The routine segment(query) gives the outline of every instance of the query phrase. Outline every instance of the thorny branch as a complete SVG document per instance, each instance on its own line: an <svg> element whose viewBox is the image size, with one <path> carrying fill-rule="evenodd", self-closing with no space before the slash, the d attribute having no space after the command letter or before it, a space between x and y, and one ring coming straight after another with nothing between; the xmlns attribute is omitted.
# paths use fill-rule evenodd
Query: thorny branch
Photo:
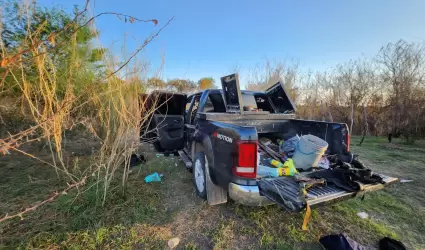
<svg viewBox="0 0 425 250"><path fill-rule="evenodd" d="M9 219L20 217L22 221L23 219L23 215L31 211L35 210L39 207L47 203L51 202L55 199L62 194L67 194L67 192L74 188L77 188L85 184L87 179L87 175L79 181L75 183L71 184L69 184L67 188L64 189L60 192L54 192L50 197L43 201L31 207L29 207L22 211L18 213L11 215L6 214L4 217L0 218L0 223Z"/></svg>
<svg viewBox="0 0 425 250"><path fill-rule="evenodd" d="M71 22L65 26L60 30L51 32L46 39L42 39L36 42L34 42L32 46L17 53L10 57L3 58L0 62L0 67L6 67L13 63L22 62L18 60L22 55L30 52L44 43L49 43L55 46L48 48L43 52L37 54L32 57L33 58L40 56L47 53L49 51L60 46L68 41L67 37L62 41L58 43L54 43L54 38L58 35L68 30L72 25L76 23L79 17L88 11L88 7L90 0L87 0L84 9L76 14L72 22ZM123 16L127 21L127 17L130 23L137 22L152 22L155 26L159 23L156 19L144 20L128 15L120 13L112 12L103 12L92 17L86 22L82 25L76 28L70 35L74 34L83 27L89 24L95 19L103 15L115 15L121 19ZM4 77L4 79L9 72L7 71ZM166 24L168 25L170 21Z"/></svg>
<svg viewBox="0 0 425 250"><path fill-rule="evenodd" d="M154 39L160 34L162 30L170 24L174 19L174 17L172 17L167 23L158 30L155 34L150 36L149 38L144 41L143 45L138 48L127 60L127 61L122 64L118 69L109 74L106 78L108 78L113 75L115 74L126 66L138 53L142 50Z"/></svg>
<svg viewBox="0 0 425 250"><path fill-rule="evenodd" d="M69 105L92 89L97 84L93 84L82 91L83 94L76 96L64 101L52 115L38 121L36 125L29 128L16 134L7 136L9 138L0 139L0 153L7 154L9 149L11 149L30 156L50 165L52 165L48 163L17 149L17 148L24 143L25 137L28 142L41 139L43 136L36 139L28 140L28 137L35 134L37 129L44 126L50 122L54 121L55 117L62 115L63 111L69 112ZM53 32L47 36L47 39L37 41L32 43L29 48L25 49L10 57L4 58L0 61L0 66L7 68L1 82L2 84L10 72L10 64L21 63L25 60L19 60L23 54L27 53L41 45L45 42L49 42L52 46L48 47L44 52L36 54L29 59L32 59L45 53L49 50L57 47L66 42L66 39L58 43L55 43L54 37L63 32L77 22L79 16L80 16L88 10L89 0L87 0L85 7L82 11L76 14L72 22L59 31ZM60 192L56 192L45 200L16 214L10 215L6 214L3 218L0 218L0 222L17 217L23 219L23 215L38 208L46 203L51 202L59 196L74 188L77 188L85 184L87 177L86 175L81 180L70 185ZM149 36L144 42L122 65L99 81L107 79L126 67L139 52L143 50L146 46L160 34L165 27L169 25L174 18L172 18L154 34ZM153 22L156 26L158 22L156 19L148 20L142 20L131 16L113 12L103 12L91 18L82 26L80 26L74 30L71 34L75 34L78 30L91 22L96 18L103 15L116 15L119 19L124 18L131 23L136 22Z"/></svg>
<svg viewBox="0 0 425 250"><path fill-rule="evenodd" d="M66 108L68 103L65 102L58 110L57 112L50 117L27 130L11 136L9 137L9 141L5 141L8 139L0 139L0 153L6 154L7 148L11 146L19 141L24 137L34 133L37 128L46 123L52 120L57 115L65 108ZM101 81L109 78L117 73L130 63L133 58L161 33L163 29L169 25L174 18L173 17L155 33L145 40L143 44L119 67L104 78L99 81ZM68 101L71 103L78 99L83 95L89 91L97 85L92 84L82 91L82 93L80 96L76 96ZM151 21L157 24L157 20L154 19L145 21L140 19L134 19L141 22L147 22ZM122 14L110 12L104 12L103 14L113 14L117 15L128 16ZM10 71L8 69L6 73ZM6 74L5 74L4 78L6 78ZM88 21L86 24L90 23ZM14 138L18 137L19 139Z"/></svg>

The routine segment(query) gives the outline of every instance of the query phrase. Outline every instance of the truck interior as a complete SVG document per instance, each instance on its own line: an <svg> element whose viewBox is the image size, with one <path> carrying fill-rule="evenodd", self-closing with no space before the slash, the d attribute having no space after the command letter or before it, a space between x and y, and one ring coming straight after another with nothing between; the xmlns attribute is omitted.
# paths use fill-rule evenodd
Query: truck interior
<svg viewBox="0 0 425 250"><path fill-rule="evenodd" d="M141 129L141 137L145 138L149 140L153 140L153 144L159 152L163 152L179 150L184 147L184 131L185 107L187 96L183 94L159 91L156 91L146 96L142 97L143 103L146 107L142 110L146 113L141 115L147 119L146 127Z"/></svg>

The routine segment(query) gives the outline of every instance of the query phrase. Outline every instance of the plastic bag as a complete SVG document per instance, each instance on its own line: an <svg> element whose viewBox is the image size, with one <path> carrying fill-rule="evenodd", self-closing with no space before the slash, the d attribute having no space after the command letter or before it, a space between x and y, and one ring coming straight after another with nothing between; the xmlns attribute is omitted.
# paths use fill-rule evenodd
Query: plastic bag
<svg viewBox="0 0 425 250"><path fill-rule="evenodd" d="M293 155L299 140L299 136L297 135L293 137L280 143L279 150L279 151L281 154L283 153L287 156L291 158Z"/></svg>

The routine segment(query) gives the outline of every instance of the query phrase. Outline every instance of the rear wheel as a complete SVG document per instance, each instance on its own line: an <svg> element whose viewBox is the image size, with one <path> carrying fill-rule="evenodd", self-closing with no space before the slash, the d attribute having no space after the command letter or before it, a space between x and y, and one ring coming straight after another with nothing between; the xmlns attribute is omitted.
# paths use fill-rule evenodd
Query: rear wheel
<svg viewBox="0 0 425 250"><path fill-rule="evenodd" d="M205 154L202 152L197 152L194 158L193 175L193 180L197 195L201 198L205 200L206 200L207 196L206 189L206 176L205 165L206 167Z"/></svg>

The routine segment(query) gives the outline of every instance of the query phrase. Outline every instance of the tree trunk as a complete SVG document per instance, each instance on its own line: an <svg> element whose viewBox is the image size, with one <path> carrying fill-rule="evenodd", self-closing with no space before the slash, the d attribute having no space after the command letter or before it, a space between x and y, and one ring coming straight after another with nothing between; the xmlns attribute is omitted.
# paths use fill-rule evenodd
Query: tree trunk
<svg viewBox="0 0 425 250"><path fill-rule="evenodd" d="M351 104L351 120L350 129L349 133L350 131L350 137L352 134L353 129L354 117L354 106L355 105Z"/></svg>
<svg viewBox="0 0 425 250"><path fill-rule="evenodd" d="M327 103L326 104L326 110L329 116L330 122L333 122L333 118L331 113L330 110L330 109Z"/></svg>
<svg viewBox="0 0 425 250"><path fill-rule="evenodd" d="M359 146L361 146L364 140L368 130L368 124L367 119L366 106L363 105L363 116L364 120L363 135L361 140L359 144Z"/></svg>

